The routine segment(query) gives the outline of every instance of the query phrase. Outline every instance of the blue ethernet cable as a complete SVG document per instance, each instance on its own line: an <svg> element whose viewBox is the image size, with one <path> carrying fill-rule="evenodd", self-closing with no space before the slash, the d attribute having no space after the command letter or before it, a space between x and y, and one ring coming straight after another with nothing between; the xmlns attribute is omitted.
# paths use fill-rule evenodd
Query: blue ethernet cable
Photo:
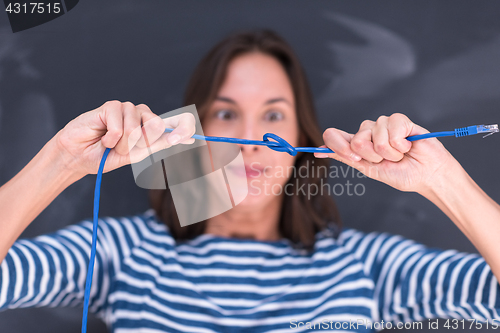
<svg viewBox="0 0 500 333"><path fill-rule="evenodd" d="M460 137L478 134L483 133L489 133L484 136L485 137L500 131L497 124L493 125L481 125L471 126L460 128L458 128L453 131L437 132L433 133L429 133L407 137L407 140L414 141L427 138L451 136Z"/></svg>
<svg viewBox="0 0 500 333"><path fill-rule="evenodd" d="M98 214L99 208L100 190L102 178L103 171L106 160L111 148L106 148L106 149L101 160L97 175L94 196L93 223L92 244L89 265L86 279L86 283L84 297L84 307L82 321L82 333L85 333L87 328L87 320L90 292L92 281L94 268L96 247L97 234L98 228Z"/></svg>
<svg viewBox="0 0 500 333"><path fill-rule="evenodd" d="M191 137L195 139L216 142L224 142L229 143L266 146L273 150L281 152L286 152L295 157L298 152L321 153L334 153L331 149L327 148L305 147L293 147L287 141L272 133L266 133L261 141L225 137L205 136L196 134ZM94 196L93 225L92 244L84 296L84 304L81 333L86 333L88 309L94 267L97 235L100 189L105 161L110 151L110 148L106 148L100 163L97 175ZM492 125L478 125L458 128L453 131L437 132L412 136L405 138L409 141L414 141L428 138L452 136L459 137L467 136L484 133L488 133L484 137L499 132L498 124ZM164 132L171 132L175 129L167 128Z"/></svg>
<svg viewBox="0 0 500 333"><path fill-rule="evenodd" d="M266 146L273 150L283 152L287 152L293 156L297 155L298 152L321 153L334 153L331 149L327 148L305 147L293 147L283 139L272 133L268 133L263 136L263 141L232 138L224 137L206 136L194 134L191 138L195 139L216 142L221 142L251 145L261 145ZM409 141L414 141L428 138L437 137L453 136L460 137L483 133L490 133L485 136L487 136L499 131L498 124L492 125L481 125L458 128L452 131L428 133L420 135L411 136L406 138ZM171 132L174 130L168 127L164 132ZM270 141L269 139L273 139L275 141Z"/></svg>

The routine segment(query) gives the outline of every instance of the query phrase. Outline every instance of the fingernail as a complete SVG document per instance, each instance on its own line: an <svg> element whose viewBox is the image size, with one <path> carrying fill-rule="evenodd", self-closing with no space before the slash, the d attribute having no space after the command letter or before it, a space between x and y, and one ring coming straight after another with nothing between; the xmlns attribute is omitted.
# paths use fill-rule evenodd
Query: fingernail
<svg viewBox="0 0 500 333"><path fill-rule="evenodd" d="M315 156L317 158L326 158L329 156L325 153L316 153Z"/></svg>
<svg viewBox="0 0 500 333"><path fill-rule="evenodd" d="M169 143L173 145L178 143L180 140L180 136L176 134L171 134L173 135L170 135L168 139Z"/></svg>
<svg viewBox="0 0 500 333"><path fill-rule="evenodd" d="M353 153L352 155L351 153L351 160L356 161L360 161L361 159L362 158L358 155Z"/></svg>

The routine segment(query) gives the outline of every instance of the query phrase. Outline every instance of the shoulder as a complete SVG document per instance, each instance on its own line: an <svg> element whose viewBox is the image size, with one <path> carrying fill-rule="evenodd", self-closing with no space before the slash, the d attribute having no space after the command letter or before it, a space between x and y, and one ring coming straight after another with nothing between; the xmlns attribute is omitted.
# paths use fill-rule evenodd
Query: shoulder
<svg viewBox="0 0 500 333"><path fill-rule="evenodd" d="M448 250L444 251L439 248L426 246L426 245L400 235L397 235L386 232L365 232L353 229L345 229L340 234L336 242L341 247L369 266L375 265L376 263L385 264L405 263L407 261L414 261L424 257L428 259L439 256L441 253L445 256L457 255L458 251L454 250Z"/></svg>
<svg viewBox="0 0 500 333"><path fill-rule="evenodd" d="M159 220L152 208L142 213L135 215L116 217L100 217L98 221L98 239L105 241L110 241L114 243L121 243L123 246L126 242L131 246L137 245L146 240L154 242L173 245L173 239L166 225ZM90 218L68 228L80 233L85 229L86 233L92 234L93 222Z"/></svg>
<svg viewBox="0 0 500 333"><path fill-rule="evenodd" d="M402 236L384 232L375 231L367 232L350 228L343 228L340 232L337 238L333 240L336 246L344 248L348 252L356 253L358 257L361 256L368 251L376 249L377 252L386 252L402 244L409 245L420 245L413 241ZM319 236L317 242L320 242L328 237L323 236Z"/></svg>

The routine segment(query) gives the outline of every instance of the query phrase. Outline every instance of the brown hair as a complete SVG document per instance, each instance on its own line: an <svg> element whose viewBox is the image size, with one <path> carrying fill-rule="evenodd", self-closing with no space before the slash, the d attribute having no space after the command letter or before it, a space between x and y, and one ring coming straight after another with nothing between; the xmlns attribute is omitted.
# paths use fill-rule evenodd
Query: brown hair
<svg viewBox="0 0 500 333"><path fill-rule="evenodd" d="M228 65L236 56L251 52L260 52L274 57L282 64L291 82L296 102L296 112L299 126L300 142L306 146L318 146L323 144L321 132L315 115L312 97L305 74L298 60L291 47L277 34L268 30L240 33L232 35L218 43L201 61L195 70L187 87L184 101L185 105L195 104L202 124L208 108L215 98L225 78ZM310 172L315 165L318 170L328 170L329 164L329 159L316 159L311 153L298 153L295 163L295 170L301 170L308 167L308 177L297 177L297 173L292 173L286 188L294 188L293 195L285 195L283 202L279 226L281 235L290 240L297 245L309 249L314 245L316 233L324 230L328 227L333 227L335 237L340 229L341 222L335 203L329 194L322 195L308 196L300 191L296 191L296 187L307 189L309 184L315 184L321 189L321 183L325 183L328 172ZM205 221L183 227L180 226L170 191L166 190L150 190L150 197L152 206L159 218L168 226L173 237L178 240L190 239L204 233L206 225Z"/></svg>

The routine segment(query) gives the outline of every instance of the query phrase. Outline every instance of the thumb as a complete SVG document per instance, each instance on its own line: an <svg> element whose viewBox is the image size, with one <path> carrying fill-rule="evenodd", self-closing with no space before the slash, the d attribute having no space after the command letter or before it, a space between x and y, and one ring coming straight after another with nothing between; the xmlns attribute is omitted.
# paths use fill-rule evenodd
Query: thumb
<svg viewBox="0 0 500 333"><path fill-rule="evenodd" d="M354 161L348 158L343 157L338 154L334 152L335 153L314 153L314 156L318 158L332 158L357 170L364 174L370 178L376 179L376 176L372 175L372 169L378 166L369 162L363 159L359 161ZM318 148L329 148L325 145L323 145Z"/></svg>

